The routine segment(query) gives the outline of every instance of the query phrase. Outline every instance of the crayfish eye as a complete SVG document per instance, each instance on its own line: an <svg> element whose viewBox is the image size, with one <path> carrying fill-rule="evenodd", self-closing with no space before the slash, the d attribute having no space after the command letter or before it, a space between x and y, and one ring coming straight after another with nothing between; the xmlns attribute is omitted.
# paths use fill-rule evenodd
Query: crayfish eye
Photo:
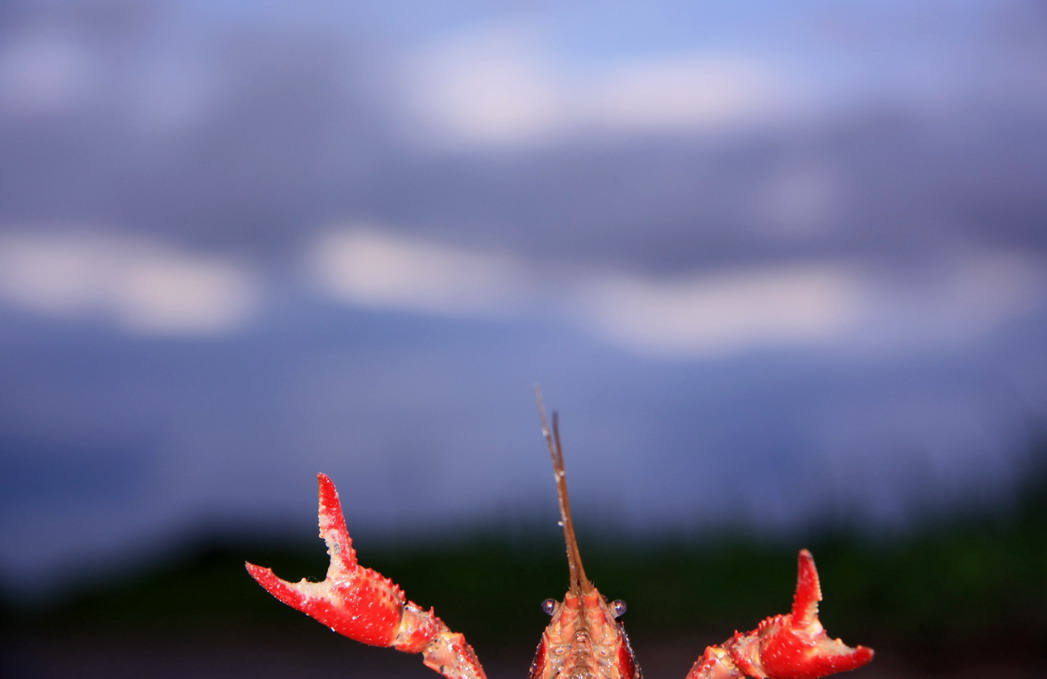
<svg viewBox="0 0 1047 679"><path fill-rule="evenodd" d="M612 602L611 606L615 614L615 618L619 618L626 612L627 608L626 601L619 599Z"/></svg>
<svg viewBox="0 0 1047 679"><path fill-rule="evenodd" d="M550 598L545 600L541 603L541 607L544 612L551 616L555 613L557 603L555 599Z"/></svg>

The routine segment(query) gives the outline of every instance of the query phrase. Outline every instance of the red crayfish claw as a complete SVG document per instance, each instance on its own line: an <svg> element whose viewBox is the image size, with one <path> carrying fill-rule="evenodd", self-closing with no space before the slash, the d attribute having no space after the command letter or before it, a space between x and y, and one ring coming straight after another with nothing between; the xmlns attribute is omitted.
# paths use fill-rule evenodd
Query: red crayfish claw
<svg viewBox="0 0 1047 679"><path fill-rule="evenodd" d="M838 639L829 638L818 618L818 604L822 597L818 574L811 553L805 549L800 551L798 558L798 582L791 613L771 618L761 625L760 636L765 638L762 642L761 660L768 675L777 679L815 679L829 674L856 669L871 661L874 654L872 649L862 646L851 648Z"/></svg>
<svg viewBox="0 0 1047 679"><path fill-rule="evenodd" d="M359 565L348 532L335 484L325 474L319 474L319 530L327 545L330 563L325 579L320 582L301 581L294 583L281 579L270 569L247 563L246 568L258 583L280 601L308 615L342 635L367 644L390 647L405 652L423 654L423 663L449 679L484 679L484 673L474 652L460 633L452 632L431 610L425 610L408 599L396 584L378 572Z"/></svg>
<svg viewBox="0 0 1047 679"><path fill-rule="evenodd" d="M865 646L849 647L840 640L829 638L818 618L818 603L822 598L818 574L811 553L805 549L799 552L797 585L791 613L768 617L760 622L756 629L744 634L738 633L721 646L709 647L689 673L687 679L731 679L749 676L761 679L816 679L832 674L859 668L872 660L874 651Z"/></svg>

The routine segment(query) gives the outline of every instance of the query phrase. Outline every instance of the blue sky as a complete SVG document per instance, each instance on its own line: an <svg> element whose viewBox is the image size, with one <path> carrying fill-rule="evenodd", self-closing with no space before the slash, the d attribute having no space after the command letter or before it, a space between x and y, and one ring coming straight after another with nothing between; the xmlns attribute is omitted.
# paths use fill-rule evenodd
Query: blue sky
<svg viewBox="0 0 1047 679"><path fill-rule="evenodd" d="M741 517L774 534L839 515L871 530L900 528L922 512L1006 498L1047 403L1045 221L1047 16L1033 3L714 3L650 3L627 10L591 3L494 10L484 3L152 3L5 3L0 13L0 446L10 471L0 483L0 578L35 593L64 584L74 564L97 572L148 559L207 525L312 537L315 472L325 471L340 485L352 530L386 540L454 529L488 516L553 517L553 489L530 390L538 382L562 417L577 511L624 534L705 527Z"/></svg>

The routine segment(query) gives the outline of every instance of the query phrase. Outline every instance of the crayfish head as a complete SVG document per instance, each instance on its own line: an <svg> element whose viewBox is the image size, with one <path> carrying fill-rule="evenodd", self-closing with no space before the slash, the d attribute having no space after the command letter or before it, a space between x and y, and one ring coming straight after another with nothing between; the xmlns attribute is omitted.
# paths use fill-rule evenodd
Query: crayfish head
<svg viewBox="0 0 1047 679"><path fill-rule="evenodd" d="M590 584L590 590L580 596L569 589L562 602L543 603L543 608L553 616L544 633L531 666L530 679L640 679L641 675L625 630L618 618L624 610L624 604L618 601L610 603Z"/></svg>

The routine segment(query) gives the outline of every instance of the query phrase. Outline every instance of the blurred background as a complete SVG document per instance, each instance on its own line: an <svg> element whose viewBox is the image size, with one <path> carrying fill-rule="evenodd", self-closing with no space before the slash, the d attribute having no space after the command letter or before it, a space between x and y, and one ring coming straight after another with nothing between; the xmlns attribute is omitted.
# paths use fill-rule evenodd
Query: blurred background
<svg viewBox="0 0 1047 679"><path fill-rule="evenodd" d="M434 676L413 657L356 646L274 602L245 576L243 560L266 564L288 579L323 576L327 561L315 527L315 473L337 481L363 562L380 568L473 641L491 676L525 673L546 618L538 605L567 587L552 475L535 411L534 384L561 415L572 493L588 572L606 595L630 602L627 624L647 675L683 677L703 647L790 605L797 548L811 546L824 576L823 620L832 635L877 648L878 658L861 676L1044 676L1047 617L1047 10L1035 1L658 2L627 8L598 3L370 2L11 0L0 4L0 642L4 676L321 676Z"/></svg>

